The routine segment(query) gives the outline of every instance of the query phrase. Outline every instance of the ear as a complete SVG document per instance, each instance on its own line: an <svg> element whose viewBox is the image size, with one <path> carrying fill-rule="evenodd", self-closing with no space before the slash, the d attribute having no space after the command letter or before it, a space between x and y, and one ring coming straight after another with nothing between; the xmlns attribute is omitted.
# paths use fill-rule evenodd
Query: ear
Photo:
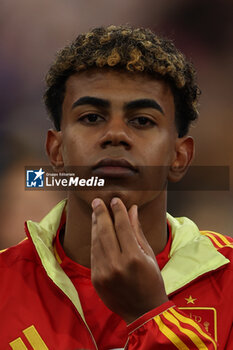
<svg viewBox="0 0 233 350"><path fill-rule="evenodd" d="M46 150L51 163L53 166L54 170L60 170L60 171L64 170L64 165L62 153L62 133L63 132L50 129L47 134L46 145Z"/></svg>
<svg viewBox="0 0 233 350"><path fill-rule="evenodd" d="M172 182L177 182L181 180L185 174L194 156L194 141L192 137L189 136L181 138L177 138L176 143L175 159L173 160L172 165L171 165L169 170L168 179Z"/></svg>

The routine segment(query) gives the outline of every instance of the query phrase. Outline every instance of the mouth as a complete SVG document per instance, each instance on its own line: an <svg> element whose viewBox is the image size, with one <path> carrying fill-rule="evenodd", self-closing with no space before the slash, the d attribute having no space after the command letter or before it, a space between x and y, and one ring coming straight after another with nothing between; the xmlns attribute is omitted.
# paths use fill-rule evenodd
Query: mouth
<svg viewBox="0 0 233 350"><path fill-rule="evenodd" d="M134 166L128 161L124 159L122 159L104 158L106 159L103 159L93 166L92 171L94 175L99 177L118 178L127 178L133 176L138 173L138 169Z"/></svg>

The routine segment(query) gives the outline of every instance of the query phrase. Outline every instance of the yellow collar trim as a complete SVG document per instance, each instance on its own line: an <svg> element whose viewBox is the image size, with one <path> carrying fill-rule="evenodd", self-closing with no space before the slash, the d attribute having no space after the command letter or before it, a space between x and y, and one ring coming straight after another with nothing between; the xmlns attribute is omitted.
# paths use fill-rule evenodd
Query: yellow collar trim
<svg viewBox="0 0 233 350"><path fill-rule="evenodd" d="M167 218L171 226L172 234L172 244L170 252L170 258L168 262L161 271L165 285L165 288L168 295L183 287L200 276L210 271L215 270L229 262L225 257L216 250L209 239L201 234L197 227L192 221L187 218L174 218L167 213ZM53 243L57 230L59 226L62 213L66 206L66 200L62 200L40 223L35 223L31 221L26 222L33 242L43 265L48 275L57 286L63 291L76 307L84 321L86 323L78 294L74 286L59 264L58 254L54 250Z"/></svg>
<svg viewBox="0 0 233 350"><path fill-rule="evenodd" d="M170 252L170 258L168 262L161 271L165 286L166 292L168 295L183 287L192 281L204 274L217 269L226 264L230 261L217 251L209 239L201 234L196 225L189 219L184 217L182 218L175 218L168 214L167 217L172 229L172 244Z"/></svg>

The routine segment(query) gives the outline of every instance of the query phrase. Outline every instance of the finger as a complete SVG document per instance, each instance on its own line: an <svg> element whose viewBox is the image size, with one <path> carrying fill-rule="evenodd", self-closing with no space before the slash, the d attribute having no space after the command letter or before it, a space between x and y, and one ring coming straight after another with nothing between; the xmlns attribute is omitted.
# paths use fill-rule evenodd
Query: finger
<svg viewBox="0 0 233 350"><path fill-rule="evenodd" d="M101 244L97 234L97 222L95 213L93 211L92 216L92 234L91 255L91 278L93 286L95 287L97 282L101 281L101 279L105 271L104 271L106 267L106 262L105 253L103 250L102 244Z"/></svg>
<svg viewBox="0 0 233 350"><path fill-rule="evenodd" d="M135 234L138 229L137 211L138 210L137 205L131 205L133 206L129 209L128 214L131 225L135 231Z"/></svg>
<svg viewBox="0 0 233 350"><path fill-rule="evenodd" d="M106 259L106 253L108 250L106 249L106 245L102 243L102 239L101 238L99 234L98 236L97 225L97 219L94 211L93 210L92 217L92 221L91 240L91 259L96 260L94 261L98 263L97 264L95 264L95 266L101 263L101 259L102 261L105 257Z"/></svg>
<svg viewBox="0 0 233 350"><path fill-rule="evenodd" d="M137 209L138 211L137 205L133 205L129 210L128 213L129 219L132 227L135 234L135 236L140 247L144 250L143 247L143 242L140 235L139 230L140 230L139 226L139 222L137 216Z"/></svg>
<svg viewBox="0 0 233 350"><path fill-rule="evenodd" d="M122 251L129 251L138 246L135 235L132 228L126 207L125 206L122 201L118 198L114 197L110 203L112 210L114 218L114 225L115 229Z"/></svg>
<svg viewBox="0 0 233 350"><path fill-rule="evenodd" d="M101 199L97 198L93 200L92 205L93 210L94 214L94 221L92 225L96 226L95 227L94 234L95 239L99 241L100 242L98 243L102 245L102 248L106 255L114 255L114 253L118 253L120 251L120 247L117 239L113 223L108 210L104 203Z"/></svg>
<svg viewBox="0 0 233 350"><path fill-rule="evenodd" d="M144 252L154 257L154 253L147 240L143 232L138 216L138 209L137 205L133 205L129 210L128 213L130 221L131 224L135 233L136 238L139 245Z"/></svg>
<svg viewBox="0 0 233 350"><path fill-rule="evenodd" d="M92 223L91 242L91 268L95 269L98 265L98 257L101 257L103 252L102 251L99 240L97 234L97 223L95 214L93 211L92 216Z"/></svg>

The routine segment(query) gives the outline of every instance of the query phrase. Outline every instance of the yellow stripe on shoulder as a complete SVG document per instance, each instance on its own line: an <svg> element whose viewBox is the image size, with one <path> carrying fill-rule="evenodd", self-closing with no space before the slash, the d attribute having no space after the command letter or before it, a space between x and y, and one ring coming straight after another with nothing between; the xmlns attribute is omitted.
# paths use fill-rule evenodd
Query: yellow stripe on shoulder
<svg viewBox="0 0 233 350"><path fill-rule="evenodd" d="M8 249L10 248L5 248L7 249L0 250L0 255L2 253Z"/></svg>
<svg viewBox="0 0 233 350"><path fill-rule="evenodd" d="M211 231L200 231L201 234L210 238L215 245L219 248L226 247L233 247L233 239L231 240L227 237L221 234Z"/></svg>
<svg viewBox="0 0 233 350"><path fill-rule="evenodd" d="M6 251L12 247L9 247L1 250L0 249L0 254ZM29 238L27 237L25 238L18 243L17 245L21 244L22 243Z"/></svg>
<svg viewBox="0 0 233 350"><path fill-rule="evenodd" d="M214 235L208 232L206 232L202 235L204 235L209 238L210 238L210 239L216 248L221 248L225 246L221 243L219 241Z"/></svg>
<svg viewBox="0 0 233 350"><path fill-rule="evenodd" d="M210 233L215 235L221 239L226 245L232 244L233 243L233 239L231 240L227 239L229 238L227 237L222 234L215 232L211 231L207 231Z"/></svg>

